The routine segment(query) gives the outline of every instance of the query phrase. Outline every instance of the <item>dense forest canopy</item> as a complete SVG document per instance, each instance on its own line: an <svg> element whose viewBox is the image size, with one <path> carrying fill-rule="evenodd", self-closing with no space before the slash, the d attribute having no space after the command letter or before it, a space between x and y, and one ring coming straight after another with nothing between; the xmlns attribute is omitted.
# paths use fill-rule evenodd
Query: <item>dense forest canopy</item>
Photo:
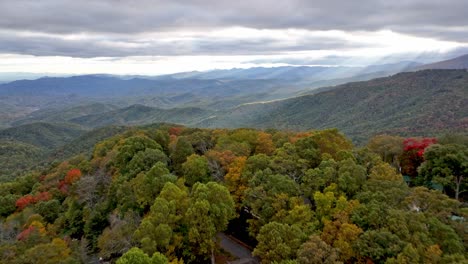
<svg viewBox="0 0 468 264"><path fill-rule="evenodd" d="M0 263L93 263L97 260L120 263L207 263L212 258L231 257L220 247L218 234L222 232L236 235L253 249L253 255L265 263L466 263L468 242L466 221L468 214L467 206L468 140L459 134L435 138L405 138L383 135L372 138L365 147L356 147L337 129L291 132L275 130L234 129L200 129L169 125L158 125L123 130L99 139L90 155L77 155L0 184ZM75 154L86 148L75 146Z"/></svg>

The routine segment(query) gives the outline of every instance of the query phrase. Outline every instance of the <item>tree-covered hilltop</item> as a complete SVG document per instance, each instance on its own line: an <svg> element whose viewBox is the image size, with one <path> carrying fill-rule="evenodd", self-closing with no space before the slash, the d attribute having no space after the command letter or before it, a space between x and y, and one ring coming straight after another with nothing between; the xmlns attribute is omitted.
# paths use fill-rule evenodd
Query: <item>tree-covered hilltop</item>
<svg viewBox="0 0 468 264"><path fill-rule="evenodd" d="M75 155L80 154L90 155L95 144L100 141L129 129L129 127L110 126L88 131L76 125L68 123L44 123L40 122L22 125L16 127L0 130L0 182L8 181L35 167L44 166L56 160L60 162Z"/></svg>
<svg viewBox="0 0 468 264"><path fill-rule="evenodd" d="M466 263L468 242L466 231L467 208L461 203L466 199L468 164L467 137L451 135L441 138L405 138L383 135L373 138L365 148L357 148L336 129L290 132L276 130L234 129L199 129L168 125L159 125L127 130L98 142L90 156L80 155L58 162L43 170L0 184L0 229L0 263L92 263L98 260L120 263L206 263L227 254L220 246L217 236L219 232L229 233L253 247L253 254L265 263Z"/></svg>
<svg viewBox="0 0 468 264"><path fill-rule="evenodd" d="M2 130L0 130L0 140L7 140L18 141L36 146L35 147L52 149L66 143L86 132L81 127L75 124L65 123L47 123L39 122L37 123L32 123L18 126Z"/></svg>
<svg viewBox="0 0 468 264"><path fill-rule="evenodd" d="M0 182L10 179L22 174L22 172L40 164L46 159L48 154L56 148L81 135L85 131L77 125L71 124L32 123L11 128L0 130Z"/></svg>

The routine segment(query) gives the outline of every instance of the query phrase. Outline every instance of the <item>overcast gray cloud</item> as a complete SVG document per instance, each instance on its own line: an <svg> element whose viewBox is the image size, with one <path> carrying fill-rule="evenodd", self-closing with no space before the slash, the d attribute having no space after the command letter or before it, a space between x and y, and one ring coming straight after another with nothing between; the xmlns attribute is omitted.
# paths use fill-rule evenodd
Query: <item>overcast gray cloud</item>
<svg viewBox="0 0 468 264"><path fill-rule="evenodd" d="M368 54L387 56L381 52L419 55L424 54L436 54L441 50L445 52L468 45L468 0L407 0L403 1L371 0L350 1L338 0L286 0L282 1L264 0L235 1L229 0L166 0L0 0L0 54L17 54L41 56L65 56L82 58L103 57L212 55L280 55L304 52L315 52L312 58L282 57L274 60L279 63L320 62L325 64L342 63L357 55ZM425 38L439 42L424 41L416 38ZM358 53L352 52L359 49L367 51ZM323 51L320 59L315 55ZM414 51L415 46L422 51Z"/></svg>
<svg viewBox="0 0 468 264"><path fill-rule="evenodd" d="M291 52L309 50L354 48L369 47L358 43L347 42L335 37L330 36L302 34L294 39L286 41L281 37L268 33L258 36L235 36L231 37L199 33L188 36L174 36L170 34L157 34L149 38L141 35L136 36L128 34L110 35L89 35L70 37L53 34L18 33L10 30L6 31L0 31L0 51L7 53L27 54L41 56L102 57L143 56L204 55L251 55L268 54L286 51Z"/></svg>
<svg viewBox="0 0 468 264"><path fill-rule="evenodd" d="M341 0L291 0L283 1L261 0L238 1L226 0L193 0L189 1L173 0L135 0L131 1L123 0L17 0L13 1L3 0L0 3L0 28L49 32L71 33L82 32L110 32L129 33L166 30L170 31L185 28L207 28L233 26L240 26L254 28L300 28L314 30L328 30L332 29L351 30L370 30L389 29L416 34L420 33L426 36L439 36L449 40L468 41L466 32L468 25L468 0L412 0L398 1L376 0L345 1ZM439 33L446 30L446 34Z"/></svg>

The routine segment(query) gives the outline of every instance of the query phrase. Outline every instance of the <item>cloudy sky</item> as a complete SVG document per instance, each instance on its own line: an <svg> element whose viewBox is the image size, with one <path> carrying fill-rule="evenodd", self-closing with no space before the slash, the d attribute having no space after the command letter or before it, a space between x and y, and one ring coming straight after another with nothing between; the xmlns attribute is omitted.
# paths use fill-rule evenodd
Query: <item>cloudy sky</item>
<svg viewBox="0 0 468 264"><path fill-rule="evenodd" d="M16 0L0 0L0 72L72 73L159 74L184 71L239 67L293 65L360 65L386 63L407 60L427 62L468 53L468 0L362 0L358 1L340 0L194 0Z"/></svg>

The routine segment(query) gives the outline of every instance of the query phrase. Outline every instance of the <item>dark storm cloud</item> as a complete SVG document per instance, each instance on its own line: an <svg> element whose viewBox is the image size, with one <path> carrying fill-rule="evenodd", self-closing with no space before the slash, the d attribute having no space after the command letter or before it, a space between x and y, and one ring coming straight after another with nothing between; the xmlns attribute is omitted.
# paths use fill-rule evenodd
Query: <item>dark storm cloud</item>
<svg viewBox="0 0 468 264"><path fill-rule="evenodd" d="M8 1L0 1L0 30L4 31L0 37L0 53L9 52L38 55L63 55L85 57L104 56L156 55L205 54L259 54L286 51L333 49L347 48L359 44L347 42L339 39L319 38L301 40L296 43L282 43L276 39L257 37L242 40L204 37L190 41L159 41L147 42L137 39L136 34L140 37L146 32L206 31L229 27L244 27L256 29L286 29L364 31L391 30L403 33L452 41L468 42L468 0L414 0L398 1L376 0L345 1L341 0L286 0L282 1L264 0L235 1L229 0L193 0L189 1L173 0L164 1L156 0L22 0ZM79 33L100 35L105 40L87 39L76 40L59 37ZM50 36L20 35L15 32L38 32L54 34ZM120 41L120 45L109 45L106 41Z"/></svg>

